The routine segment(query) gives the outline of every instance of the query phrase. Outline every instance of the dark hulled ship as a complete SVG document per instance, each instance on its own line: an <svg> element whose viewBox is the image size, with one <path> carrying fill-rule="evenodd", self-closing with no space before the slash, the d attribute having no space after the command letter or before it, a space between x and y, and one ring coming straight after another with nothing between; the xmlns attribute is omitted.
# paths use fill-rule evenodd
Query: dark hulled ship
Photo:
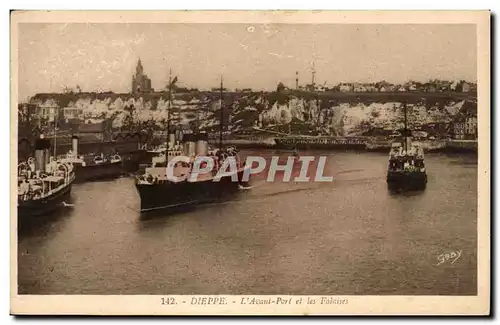
<svg viewBox="0 0 500 325"><path fill-rule="evenodd" d="M220 201L239 191L239 186L247 186L248 180L243 179L246 168L241 160L235 147L222 148L223 121L222 78L220 89L220 131L219 148L215 150L209 150L208 141L208 134L200 132L182 134L182 138L176 138L175 134L171 135L170 129L171 87L171 78L169 78L168 110L167 127L168 140L164 151L160 149L160 155L145 171L143 175L136 177L135 185L140 197L140 208L141 212L185 206L197 205L203 203ZM208 163L212 166L211 170L203 173L197 172L195 166L206 168ZM182 143L182 150L176 147L175 142ZM161 155L165 156L162 164ZM225 171L228 166L230 171ZM224 164L230 162L229 166ZM220 174L221 169L224 173Z"/></svg>
<svg viewBox="0 0 500 325"><path fill-rule="evenodd" d="M53 211L62 206L69 197L71 192L72 185L75 179L75 175L72 164L57 161L49 155L50 141L42 138L35 141L35 158L31 157L25 162L19 163L18 168L18 217L22 218L46 214Z"/></svg>
<svg viewBox="0 0 500 325"><path fill-rule="evenodd" d="M387 174L387 182L390 189L413 189L417 190L424 189L427 183L427 175L424 160L424 155L423 148L416 143L411 143L411 131L408 127L407 120L407 112L406 105L403 105L404 111L404 128L400 131L401 135L401 138L392 142L392 146L389 155L389 162Z"/></svg>
<svg viewBox="0 0 500 325"><path fill-rule="evenodd" d="M141 203L141 212L218 201L223 200L238 191L240 186L246 186L247 182L243 179L245 167L241 161L235 148L227 148L221 151L208 152L207 134L186 134L183 138L184 149L181 155L169 156L169 167L172 171L172 175L178 179L169 178L167 172L167 166L156 166L147 168L144 174L136 178L136 188L139 194ZM196 177L190 177L195 173L193 169L198 159L202 164L208 164L209 159L214 167L211 172L203 173L196 173ZM235 159L236 170L225 172L222 177L216 177L225 159Z"/></svg>
<svg viewBox="0 0 500 325"><path fill-rule="evenodd" d="M59 158L60 162L70 163L74 166L76 178L75 182L79 183L91 181L116 179L123 174L123 165L121 157L117 154L105 155L103 153L99 153L83 155L78 155L78 146L79 138L73 135L72 140L72 150L65 156Z"/></svg>

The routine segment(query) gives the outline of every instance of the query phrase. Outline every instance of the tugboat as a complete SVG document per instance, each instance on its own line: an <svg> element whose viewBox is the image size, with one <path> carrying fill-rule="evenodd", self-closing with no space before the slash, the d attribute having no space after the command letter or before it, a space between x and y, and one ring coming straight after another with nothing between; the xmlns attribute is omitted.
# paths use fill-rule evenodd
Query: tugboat
<svg viewBox="0 0 500 325"><path fill-rule="evenodd" d="M50 141L43 138L43 136L35 141L35 158L31 157L25 162L21 162L18 166L18 217L23 218L31 216L39 216L53 211L64 204L71 192L72 185L75 179L75 174L72 164L61 162L49 156Z"/></svg>
<svg viewBox="0 0 500 325"><path fill-rule="evenodd" d="M139 195L141 203L140 208L141 212L185 206L190 206L210 202L219 201L231 194L237 193L240 186L245 186L247 182L244 182L243 177L246 168L240 159L235 146L222 149L222 126L223 122L222 115L223 111L222 98L222 78L221 80L220 100L221 104L220 134L219 149L210 151L208 145L208 134L199 132L198 133L184 134L181 141L183 146L182 154L171 160L168 153L173 143L169 143L166 147L165 157L168 157L168 168L172 168L173 174L177 180L167 176L167 167L161 167L155 166L147 168L144 174L136 178L135 185ZM207 161L211 161L214 167L211 172L195 174L198 177L190 177L194 174L193 167L199 161L202 169ZM236 164L236 170L229 171L218 177L217 174L227 159L234 159ZM171 91L169 86L169 102L171 97ZM168 118L167 127L169 129L170 122Z"/></svg>
<svg viewBox="0 0 500 325"><path fill-rule="evenodd" d="M76 179L75 182L78 183L100 180L106 180L118 178L123 174L122 161L121 156L116 153L105 157L103 153L84 155L78 155L78 144L79 140L77 136L72 136L72 149L64 156L59 158L59 160L65 163L71 163L75 168Z"/></svg>
<svg viewBox="0 0 500 325"><path fill-rule="evenodd" d="M387 182L390 189L408 189L421 190L425 189L427 182L427 175L424 160L424 154L423 149L417 143L411 143L411 130L408 129L407 118L407 111L406 104L403 104L404 114L404 129L401 130L401 141L393 141L389 156L389 162L387 176Z"/></svg>

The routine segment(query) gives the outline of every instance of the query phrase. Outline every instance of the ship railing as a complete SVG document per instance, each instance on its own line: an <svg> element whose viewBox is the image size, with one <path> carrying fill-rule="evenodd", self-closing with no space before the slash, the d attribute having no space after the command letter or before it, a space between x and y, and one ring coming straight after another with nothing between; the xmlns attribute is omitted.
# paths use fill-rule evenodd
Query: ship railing
<svg viewBox="0 0 500 325"><path fill-rule="evenodd" d="M19 187L18 197L22 200L25 201L42 199L51 195L57 192L67 185L67 179L57 176L45 176L47 177L37 179L33 179L25 183L23 182ZM56 183L56 187L52 188L51 185ZM24 184L27 184L27 187L25 188Z"/></svg>

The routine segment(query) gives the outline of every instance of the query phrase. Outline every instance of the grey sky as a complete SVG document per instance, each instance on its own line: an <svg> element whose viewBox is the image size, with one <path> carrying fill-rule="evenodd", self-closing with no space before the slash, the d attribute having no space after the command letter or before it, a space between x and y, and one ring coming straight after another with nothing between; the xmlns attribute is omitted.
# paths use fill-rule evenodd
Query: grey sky
<svg viewBox="0 0 500 325"><path fill-rule="evenodd" d="M225 86L232 88L274 89L279 80L292 87L295 83L295 71L299 71L299 82L303 84L311 82L311 62L315 61L317 83L335 84L342 81L374 81L385 80L396 83L403 82L410 79L422 81L432 78L476 80L476 25L416 24L411 25L381 24L283 24L279 25L247 24L48 24L23 24L19 28L19 98L23 99L39 92L61 92L64 86L73 87L79 84L84 91L93 91L97 89L125 92L130 91L132 76L139 56L142 60L145 71L152 80L152 86L157 89L164 87L170 67L182 84L192 87L207 88L218 86L220 75L224 74Z"/></svg>

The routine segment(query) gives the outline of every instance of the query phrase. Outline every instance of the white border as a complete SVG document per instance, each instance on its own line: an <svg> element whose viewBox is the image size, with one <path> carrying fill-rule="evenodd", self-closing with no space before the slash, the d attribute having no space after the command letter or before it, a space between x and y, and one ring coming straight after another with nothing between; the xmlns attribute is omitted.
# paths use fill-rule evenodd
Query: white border
<svg viewBox="0 0 500 325"><path fill-rule="evenodd" d="M376 2L366 1L356 4L354 0L349 2L336 4L333 9L445 9L435 1L417 1L400 3L400 1L378 1ZM252 1L251 4L237 3L224 4L219 1L211 1L212 9L222 8L247 9L264 9L281 8L302 9L327 8L324 4L316 5L311 1L304 2L294 1L286 1L274 2L271 7L269 1ZM109 9L101 3L97 1L90 0L83 3L74 3L58 1L46 2L43 8L35 1L14 2L10 5L7 1L2 4L8 4L10 8L42 9L48 8L59 9ZM454 2L454 9L488 9L496 6L498 2L477 0L473 2L466 2L462 3ZM207 8L203 2L189 4L185 1L182 1L183 8L169 6L169 9L200 9ZM156 4L148 4L141 0L141 9L155 9L161 7L160 2ZM2 25L5 38L8 40L10 36L8 19L6 19ZM6 133L2 138L5 142L5 147L10 146L6 139L11 138L8 129L8 125L0 129ZM137 5L136 1L128 3L121 3L122 7L118 9L134 9ZM9 188L5 188L3 197L7 204L9 195ZM9 74L9 67L5 63L3 77L8 78ZM5 109L1 111L6 116L1 120L8 124L8 110ZM8 100L9 96L4 96L4 106L10 107ZM4 63L8 62L9 49L6 54L4 51ZM6 260L10 254L9 247L3 259ZM4 89L8 89L9 79L7 80ZM8 271L6 272L8 281L10 282ZM0 162L6 164L5 159ZM3 229L10 229L7 225ZM6 297L9 305L9 298ZM9 219L4 218L4 222ZM453 9L449 7L446 9Z"/></svg>

